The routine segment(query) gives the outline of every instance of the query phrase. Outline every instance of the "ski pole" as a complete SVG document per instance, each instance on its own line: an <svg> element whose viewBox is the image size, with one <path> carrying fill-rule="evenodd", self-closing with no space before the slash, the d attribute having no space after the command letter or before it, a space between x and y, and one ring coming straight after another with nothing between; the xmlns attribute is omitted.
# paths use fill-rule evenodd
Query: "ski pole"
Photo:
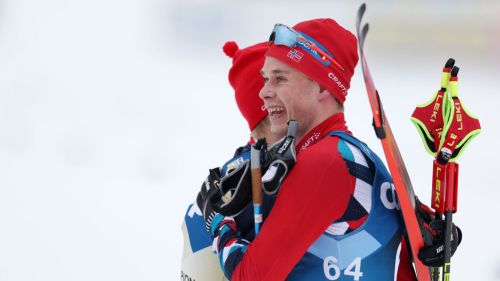
<svg viewBox="0 0 500 281"><path fill-rule="evenodd" d="M454 120L461 120L456 109L454 101L453 104L453 118L448 127L442 128L447 131L451 130L452 133L442 137L440 144L441 149L437 157L437 161L441 164L445 164L445 169L444 173L446 174L444 187L445 199L444 205L445 207L445 215L444 248L443 281L450 281L451 259L452 219L457 206L457 195L456 193L458 177L458 164L453 162L449 162L457 144L457 136L453 132L456 126L452 127L450 126L458 124ZM451 73L449 95L453 98L458 98L458 76L459 68L454 66Z"/></svg>
<svg viewBox="0 0 500 281"><path fill-rule="evenodd" d="M431 206L435 209L436 213L435 220L442 220L442 214L444 214L445 225L443 251L443 271L442 280L449 280L450 276L451 246L452 220L453 212L456 211L456 188L457 180L455 172L459 165L448 160L451 158L451 150L443 149L442 146L448 135L448 131L454 123L453 121L456 117L454 108L450 92L452 92L452 81L457 81L457 77L459 68L454 66L454 60L449 59L447 63L443 72L440 92L444 94L440 104L443 108L442 113L442 122L434 125L434 144L436 149L434 154L433 169L432 198ZM433 280L439 280L439 268L433 268ZM457 137L453 136L450 138L454 141ZM449 67L446 66L451 66L451 71L448 71ZM445 81L448 77L448 83ZM453 145L449 142L448 145Z"/></svg>
<svg viewBox="0 0 500 281"><path fill-rule="evenodd" d="M255 235L259 233L261 225L263 220L262 211L262 201L263 203L262 194L262 181L261 158L261 152L264 147L266 143L265 139L259 139L251 148L251 169L252 191L252 199L254 211Z"/></svg>
<svg viewBox="0 0 500 281"><path fill-rule="evenodd" d="M451 253L451 241L459 237L452 237L453 215L457 210L458 180L458 171L459 165L455 162L473 138L478 135L481 129L479 120L467 111L458 97L458 76L459 68L454 65L454 60L449 58L442 75L442 88L435 97L439 96L439 93L444 93L440 99L435 98L428 103L417 107L412 116L412 120L421 136L427 151L435 158L433 162L432 191L431 207L436 211L436 219L441 220L444 213L444 225L443 264L443 270L442 281L450 281ZM433 280L437 280L439 276L439 271L433 270ZM442 109L441 116L437 115L438 109ZM444 92L443 88L448 88Z"/></svg>
<svg viewBox="0 0 500 281"><path fill-rule="evenodd" d="M447 60L441 74L441 81L440 88L428 102L417 106L412 115L411 120L417 129L427 152L434 157L437 157L439 146L443 132L444 124L450 124L450 118L453 118L453 107L450 106L448 88L452 70L455 63L455 59L451 58ZM445 165L433 160L432 191L431 207L435 210L435 219L441 220L444 209L445 172ZM431 267L432 276L432 280L436 281L440 279L440 267Z"/></svg>

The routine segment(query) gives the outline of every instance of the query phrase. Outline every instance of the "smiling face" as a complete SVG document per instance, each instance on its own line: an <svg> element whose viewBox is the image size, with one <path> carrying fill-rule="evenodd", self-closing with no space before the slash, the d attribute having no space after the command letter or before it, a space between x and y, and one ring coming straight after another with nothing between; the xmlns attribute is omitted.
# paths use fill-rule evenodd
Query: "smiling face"
<svg viewBox="0 0 500 281"><path fill-rule="evenodd" d="M261 90L259 95L264 101L264 105L268 112L272 131L279 134L286 134L288 128L287 124L288 120L293 119L298 121L297 139L299 140L310 130L322 121L321 108L320 102L322 93L319 84L309 78L299 71L276 59L268 56L261 71L265 84Z"/></svg>

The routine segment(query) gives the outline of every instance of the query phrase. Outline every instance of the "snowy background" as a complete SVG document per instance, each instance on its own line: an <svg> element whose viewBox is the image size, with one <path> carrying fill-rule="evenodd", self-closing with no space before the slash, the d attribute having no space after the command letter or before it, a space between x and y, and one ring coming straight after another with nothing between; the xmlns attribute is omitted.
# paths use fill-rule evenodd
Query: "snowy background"
<svg viewBox="0 0 500 281"><path fill-rule="evenodd" d="M246 124L236 108L226 75L231 61L220 51L225 40L235 40L243 47L266 39L276 22L292 25L302 20L321 17L332 17L352 31L360 1L249 1L71 0L0 0L0 281L135 280L178 280L182 242L180 227L187 205L192 202L208 169L224 162L236 148L248 139ZM372 24L365 48L370 67L417 193L426 203L430 201L431 157L427 155L409 118L415 106L429 99L439 85L441 67L448 57L454 57L460 67L460 95L470 111L479 115L484 130L461 157L459 212L454 219L464 232L464 240L452 263L452 280L500 280L500 228L498 216L500 207L495 165L500 155L496 146L500 133L498 124L500 96L497 96L500 58L500 3L496 1L392 1L369 1L366 19ZM370 113L360 69L357 68L346 105L346 114L352 131L382 155L381 147L372 130Z"/></svg>

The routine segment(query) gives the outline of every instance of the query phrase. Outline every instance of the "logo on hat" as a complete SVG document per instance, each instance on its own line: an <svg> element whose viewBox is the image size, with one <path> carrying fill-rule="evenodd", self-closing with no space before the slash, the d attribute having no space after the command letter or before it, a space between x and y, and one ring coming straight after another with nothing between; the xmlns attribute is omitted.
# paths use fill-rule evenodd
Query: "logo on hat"
<svg viewBox="0 0 500 281"><path fill-rule="evenodd" d="M347 89L344 85L336 75L330 72L329 74L328 72L328 77L332 80L334 81L341 91L341 92L345 97L347 94Z"/></svg>
<svg viewBox="0 0 500 281"><path fill-rule="evenodd" d="M296 62L300 62L303 56L303 53L297 50L292 48L288 53L287 56Z"/></svg>

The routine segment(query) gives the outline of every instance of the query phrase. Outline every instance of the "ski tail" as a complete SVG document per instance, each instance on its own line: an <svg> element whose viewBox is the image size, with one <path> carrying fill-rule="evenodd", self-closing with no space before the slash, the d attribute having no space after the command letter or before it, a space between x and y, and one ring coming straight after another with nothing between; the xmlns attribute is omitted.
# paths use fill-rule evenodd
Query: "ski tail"
<svg viewBox="0 0 500 281"><path fill-rule="evenodd" d="M381 141L389 170L392 176L397 193L403 215L404 221L407 231L410 246L417 274L418 280L423 281L431 281L431 270L420 261L417 255L420 248L424 246L424 243L419 225L415 213L415 194L405 165L393 134L383 109L381 100L378 92L375 87L364 53L363 48L369 28L369 24L365 24L361 29L361 24L363 16L366 10L366 4L362 4L359 9L356 23L358 39L358 44L363 74L369 100L373 115L373 125L377 136Z"/></svg>

